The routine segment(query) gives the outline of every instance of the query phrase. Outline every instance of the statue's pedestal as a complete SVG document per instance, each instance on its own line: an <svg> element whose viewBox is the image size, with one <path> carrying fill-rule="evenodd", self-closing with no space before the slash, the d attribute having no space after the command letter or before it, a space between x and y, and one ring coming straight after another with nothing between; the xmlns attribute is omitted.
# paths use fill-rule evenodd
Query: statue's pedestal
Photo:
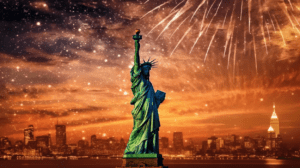
<svg viewBox="0 0 300 168"><path fill-rule="evenodd" d="M158 154L128 154L123 156L123 163L121 167L116 167L119 168L132 168L139 167L137 168L143 167L160 168L168 168L165 166L163 166L163 160L162 155Z"/></svg>

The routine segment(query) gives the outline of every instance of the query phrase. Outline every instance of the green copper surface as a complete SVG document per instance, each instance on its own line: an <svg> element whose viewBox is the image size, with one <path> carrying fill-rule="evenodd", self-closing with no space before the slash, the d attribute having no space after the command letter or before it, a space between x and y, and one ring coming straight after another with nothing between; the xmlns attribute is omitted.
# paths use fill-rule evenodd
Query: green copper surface
<svg viewBox="0 0 300 168"><path fill-rule="evenodd" d="M158 158L159 155L157 154L126 154L122 157L125 158Z"/></svg>
<svg viewBox="0 0 300 168"><path fill-rule="evenodd" d="M141 66L140 61L139 52L140 46L139 41L141 37L138 32L134 37L135 44L135 48L134 65L130 71L131 79L132 84L131 89L134 96L129 104L134 105L132 112L133 120L133 129L130 136L128 141L127 146L124 152L124 157L137 156L136 154L146 154L152 156L159 154L159 150L158 133L160 125L158 110L159 105L164 101L165 97L165 93L160 91L159 90L156 94L151 82L149 80L149 74L152 66Z"/></svg>

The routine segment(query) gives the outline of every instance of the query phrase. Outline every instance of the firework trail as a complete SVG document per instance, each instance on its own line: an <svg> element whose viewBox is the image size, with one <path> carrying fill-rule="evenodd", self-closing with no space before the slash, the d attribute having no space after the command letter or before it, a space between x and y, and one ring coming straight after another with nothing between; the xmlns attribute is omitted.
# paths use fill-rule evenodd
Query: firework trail
<svg viewBox="0 0 300 168"><path fill-rule="evenodd" d="M207 14L206 17L207 18L212 8L216 1L217 0L214 0L214 1L211 6L210 9L209 9Z"/></svg>
<svg viewBox="0 0 300 168"><path fill-rule="evenodd" d="M222 3L222 0L221 1L221 2L220 2L216 11L209 24L206 30L205 34L206 34L210 26L218 12L221 4ZM206 16L207 16L207 15L206 14Z"/></svg>
<svg viewBox="0 0 300 168"><path fill-rule="evenodd" d="M290 22L291 23L293 28L296 29L299 34L300 34L300 32L298 28L294 23L292 20L292 19L288 11L287 12L287 7L285 3L286 10L282 9L285 14L288 18ZM297 19L296 21L298 22Z"/></svg>
<svg viewBox="0 0 300 168"><path fill-rule="evenodd" d="M223 29L224 27L227 15L229 10L228 9L225 15L222 27Z"/></svg>
<svg viewBox="0 0 300 168"><path fill-rule="evenodd" d="M176 46L173 50L170 55L172 55L177 48L184 38L189 32L197 21L193 24L193 25L189 27L187 31L185 33L177 44Z"/></svg>
<svg viewBox="0 0 300 168"><path fill-rule="evenodd" d="M241 9L240 18L240 22L242 19L243 7L243 0L241 0Z"/></svg>
<svg viewBox="0 0 300 168"><path fill-rule="evenodd" d="M210 42L205 56L204 61L205 62L209 51L212 43L214 39L217 32L218 32L219 26L217 26L216 30L213 36L212 37L211 41Z"/></svg>
<svg viewBox="0 0 300 168"><path fill-rule="evenodd" d="M269 25L270 24L266 23L265 26L267 30L268 33L269 41L271 40L269 29Z"/></svg>
<svg viewBox="0 0 300 168"><path fill-rule="evenodd" d="M281 29L275 16L273 16L275 20L275 22L279 30L282 37L283 43L284 41L284 46L286 46L286 42L285 41L284 36Z"/></svg>
<svg viewBox="0 0 300 168"><path fill-rule="evenodd" d="M175 21L182 15L192 7L193 5L187 1L187 2L176 14L172 19L172 20L168 22L168 23L158 36L156 39L157 40L168 28L171 24Z"/></svg>
<svg viewBox="0 0 300 168"><path fill-rule="evenodd" d="M293 13L292 15L294 19L297 23L299 25L300 27L300 25L297 19L294 15Z"/></svg>
<svg viewBox="0 0 300 168"><path fill-rule="evenodd" d="M203 6L206 1L207 0L203 0L201 4L199 4L199 5L195 11L194 12L192 16L190 22L192 19L200 8L201 7Z"/></svg>
<svg viewBox="0 0 300 168"><path fill-rule="evenodd" d="M230 36L232 39L233 34L234 24L232 24L234 14L235 8L235 4L231 15L231 16L228 29L227 32L227 38L224 51L224 56L222 57L225 57L226 52L229 40L230 40Z"/></svg>
<svg viewBox="0 0 300 168"><path fill-rule="evenodd" d="M229 66L231 53L232 46L233 36L231 36L230 43L229 51L228 56L228 60L227 69L229 69Z"/></svg>
<svg viewBox="0 0 300 168"><path fill-rule="evenodd" d="M185 22L190 15L186 17L179 25L171 35L169 38L170 38L174 35L177 30L179 30L180 26Z"/></svg>
<svg viewBox="0 0 300 168"><path fill-rule="evenodd" d="M250 35L251 33L251 13L252 5L251 7L252 3L252 0L248 0L248 20L249 24L248 22L249 30Z"/></svg>
<svg viewBox="0 0 300 168"><path fill-rule="evenodd" d="M172 12L173 11L181 4L186 0L183 0L175 6L170 12L171 14Z"/></svg>
<svg viewBox="0 0 300 168"><path fill-rule="evenodd" d="M280 33L284 46L287 45L285 39L283 32L281 28L282 23L286 23L288 21L295 30L300 34L300 24L298 20L299 14L295 9L300 11L300 9L297 5L299 2L288 0L284 1L280 0L260 0L256 1L250 0L245 1L245 0L225 1L221 0L201 0L196 1L192 0L182 0L171 8L169 14L155 25L148 34L152 33L160 25L167 23L157 37L156 40L168 30L172 28L172 33L169 39L170 39L180 32L177 30L183 30L184 34L176 45L171 53L172 56L189 32L195 32L199 35L193 39L193 44L189 53L191 54L199 40L203 36L211 36L208 47L206 49L206 53L204 58L204 62L206 61L212 44L215 39L220 35L219 41L223 39L222 36L224 36L224 49L223 58L228 57L227 69L229 67L232 51L233 53L233 70L236 71L236 61L240 58L236 56L239 48L243 48L244 55L254 53L245 51L254 49L255 69L258 75L258 50L260 53L260 48L257 48L256 41L263 43L266 51L266 55L268 55L270 46L267 42L267 38L271 42L271 36L276 36L276 33ZM142 17L143 17L167 4L175 0L169 0L155 7L144 15ZM212 30L217 26L211 26L215 24L219 25L217 29L221 28L223 31L217 35L218 30ZM187 22L188 18L194 24L187 27ZM248 12L248 19L243 19L243 15L247 14ZM171 25L179 23L175 28L171 27ZM247 35L251 35L253 37L247 40ZM281 17L280 24L276 17ZM246 45L247 43L251 44L252 41L253 45ZM213 12L214 10L214 15L209 15ZM198 26L194 26L197 21ZM241 42L243 47L239 47ZM202 16L202 21L199 20ZM194 17L197 20L194 22ZM230 11L232 13L228 16ZM212 32L214 33L208 33L208 31ZM206 19L210 19L207 22Z"/></svg>
<svg viewBox="0 0 300 168"><path fill-rule="evenodd" d="M162 20L150 30L150 32L145 36L147 36L156 28L163 23L174 14L178 11L174 11L174 12L170 14Z"/></svg>
<svg viewBox="0 0 300 168"><path fill-rule="evenodd" d="M266 41L264 29L263 24L264 20L263 19L262 9L261 4L261 0L259 0L259 6L260 10L259 10L261 17L261 18L260 22L259 22L262 34L264 43L265 45L266 51L267 56L268 54L268 49Z"/></svg>
<svg viewBox="0 0 300 168"><path fill-rule="evenodd" d="M246 54L246 31L244 31L244 54Z"/></svg>
<svg viewBox="0 0 300 168"><path fill-rule="evenodd" d="M158 9L163 6L166 5L166 4L171 2L171 0L168 1L156 7L148 12L139 19L141 19L148 15L150 13L157 9ZM145 3L148 2L147 0Z"/></svg>
<svg viewBox="0 0 300 168"><path fill-rule="evenodd" d="M292 9L292 11L293 9L294 11L293 6L291 2L291 0L288 0L290 5Z"/></svg>
<svg viewBox="0 0 300 168"><path fill-rule="evenodd" d="M195 41L191 49L189 54L191 54L191 53L193 50L200 37L202 36L204 31L203 28L205 17L207 11L207 7L206 9L203 16L201 25L199 34L198 35L198 36Z"/></svg>
<svg viewBox="0 0 300 168"><path fill-rule="evenodd" d="M207 12L208 6L207 6L202 19L200 30L201 32L203 29L205 18L205 16Z"/></svg>
<svg viewBox="0 0 300 168"><path fill-rule="evenodd" d="M256 75L258 72L257 60L256 47L256 43L255 36L253 32L253 28L252 30L253 44L254 53L255 61Z"/></svg>
<svg viewBox="0 0 300 168"><path fill-rule="evenodd" d="M284 8L280 6L283 12L286 16L290 22L293 28L295 28L295 26L287 10L287 6L285 4L285 10Z"/></svg>
<svg viewBox="0 0 300 168"><path fill-rule="evenodd" d="M234 62L233 69L233 76L235 76L235 72L236 60L237 44L237 39L235 41L235 45L234 56L234 60L233 64Z"/></svg>
<svg viewBox="0 0 300 168"><path fill-rule="evenodd" d="M274 32L276 32L276 29L272 18L269 12L268 13L269 17L271 21L273 29L274 29Z"/></svg>

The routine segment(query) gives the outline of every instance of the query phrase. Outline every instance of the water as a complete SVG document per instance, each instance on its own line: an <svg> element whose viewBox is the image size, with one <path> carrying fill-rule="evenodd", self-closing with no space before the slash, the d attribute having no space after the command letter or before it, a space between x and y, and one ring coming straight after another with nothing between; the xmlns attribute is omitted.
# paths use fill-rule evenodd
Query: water
<svg viewBox="0 0 300 168"><path fill-rule="evenodd" d="M300 168L300 160L285 160L267 159L265 160L165 160L164 165L170 168L195 168L199 167L204 168L253 168L251 167L260 168ZM107 159L91 160L87 159L85 160L0 160L0 167L11 168L114 168L122 165L122 159Z"/></svg>

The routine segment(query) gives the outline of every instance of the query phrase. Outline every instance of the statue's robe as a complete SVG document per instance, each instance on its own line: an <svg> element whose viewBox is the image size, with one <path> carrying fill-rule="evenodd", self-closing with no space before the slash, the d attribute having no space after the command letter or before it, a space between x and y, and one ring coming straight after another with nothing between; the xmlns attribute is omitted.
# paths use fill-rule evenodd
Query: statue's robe
<svg viewBox="0 0 300 168"><path fill-rule="evenodd" d="M153 87L150 81L145 78L141 71L141 67L135 74L133 67L130 72L131 76L132 87L131 87L134 97L130 102L134 107L133 111L132 109L132 114L134 122L133 130L132 131L126 148L124 154L141 154L150 153L159 154L159 147L158 134L160 123L158 113L159 100L155 96L155 92Z"/></svg>

